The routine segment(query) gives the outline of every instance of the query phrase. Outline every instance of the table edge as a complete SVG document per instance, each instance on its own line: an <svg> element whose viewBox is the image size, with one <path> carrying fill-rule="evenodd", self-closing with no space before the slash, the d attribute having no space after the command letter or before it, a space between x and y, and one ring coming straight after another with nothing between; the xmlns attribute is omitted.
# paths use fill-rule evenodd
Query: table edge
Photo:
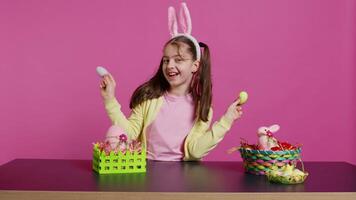
<svg viewBox="0 0 356 200"><path fill-rule="evenodd" d="M341 199L339 200L352 200L356 199L356 192L259 192L255 193L249 192L228 192L224 193L220 192L108 192L98 191L100 192L92 191L34 191L12 190L0 190L0 199L6 199L10 200L15 199L42 200L53 199L57 200L72 199L85 199L89 200L96 199L100 199L117 200L119 196L124 198L119 199L126 199L137 200L141 199L154 200L166 200L170 199L185 200L188 198L193 198L197 200L223 199L226 200L240 200L251 199L251 197L255 197L257 199L269 200L282 198L285 200L299 199L308 200L316 199L327 200Z"/></svg>

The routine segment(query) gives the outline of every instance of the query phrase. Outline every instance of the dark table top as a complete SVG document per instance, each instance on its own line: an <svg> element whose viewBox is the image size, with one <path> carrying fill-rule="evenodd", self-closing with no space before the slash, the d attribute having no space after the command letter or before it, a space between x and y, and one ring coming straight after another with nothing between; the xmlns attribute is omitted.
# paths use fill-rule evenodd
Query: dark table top
<svg viewBox="0 0 356 200"><path fill-rule="evenodd" d="M0 190L62 191L94 191L143 192L356 192L356 166L343 162L304 162L305 168L309 173L309 176L303 184L293 185L281 185L268 182L265 176L258 176L244 173L242 162L159 162L149 161L147 164L147 172L134 174L120 174L100 175L92 171L92 164L90 160L57 160L35 159L17 159L0 166Z"/></svg>

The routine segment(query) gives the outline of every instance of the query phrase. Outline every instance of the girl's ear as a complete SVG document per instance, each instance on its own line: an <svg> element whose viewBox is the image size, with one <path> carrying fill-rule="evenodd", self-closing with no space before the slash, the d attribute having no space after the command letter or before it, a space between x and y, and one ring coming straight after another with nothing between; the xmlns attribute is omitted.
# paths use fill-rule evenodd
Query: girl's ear
<svg viewBox="0 0 356 200"><path fill-rule="evenodd" d="M191 67L193 67L192 72L194 73L198 71L200 65L200 61L197 60L193 62L193 66Z"/></svg>
<svg viewBox="0 0 356 200"><path fill-rule="evenodd" d="M168 10L168 25L170 33L172 37L176 36L178 33L177 17L175 11L176 10L172 7L169 7Z"/></svg>

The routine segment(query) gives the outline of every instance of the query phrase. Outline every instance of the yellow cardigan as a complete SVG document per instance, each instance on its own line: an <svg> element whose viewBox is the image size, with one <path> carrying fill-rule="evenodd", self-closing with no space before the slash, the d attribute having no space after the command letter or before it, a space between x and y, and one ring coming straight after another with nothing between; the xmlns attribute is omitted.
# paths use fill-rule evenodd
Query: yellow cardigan
<svg viewBox="0 0 356 200"><path fill-rule="evenodd" d="M146 147L146 130L156 117L160 109L163 102L163 95L162 97L144 101L139 105L132 109L130 117L128 118L121 112L121 106L115 98L108 100L104 102L107 113L112 122L112 124L117 125L123 129L130 139L140 139ZM218 121L214 123L212 127L210 128L213 112L212 108L210 108L207 123L196 118L194 122L194 125L184 141L184 161L190 161L199 160L210 152L223 138L226 133L232 126L232 122L224 116Z"/></svg>

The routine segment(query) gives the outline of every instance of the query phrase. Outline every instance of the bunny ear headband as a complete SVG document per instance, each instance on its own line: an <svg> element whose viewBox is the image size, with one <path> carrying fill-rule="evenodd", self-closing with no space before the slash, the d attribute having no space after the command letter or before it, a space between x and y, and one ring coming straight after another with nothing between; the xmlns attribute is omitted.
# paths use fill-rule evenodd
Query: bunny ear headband
<svg viewBox="0 0 356 200"><path fill-rule="evenodd" d="M177 16L174 8L169 6L168 11L168 25L171 36L174 38L181 36L184 36L190 40L194 43L197 57L197 60L200 60L201 56L201 54L200 47L198 42L191 34L192 29L192 25L189 11L187 6L186 3L182 3L179 15L179 19L181 27L183 33L178 33Z"/></svg>

